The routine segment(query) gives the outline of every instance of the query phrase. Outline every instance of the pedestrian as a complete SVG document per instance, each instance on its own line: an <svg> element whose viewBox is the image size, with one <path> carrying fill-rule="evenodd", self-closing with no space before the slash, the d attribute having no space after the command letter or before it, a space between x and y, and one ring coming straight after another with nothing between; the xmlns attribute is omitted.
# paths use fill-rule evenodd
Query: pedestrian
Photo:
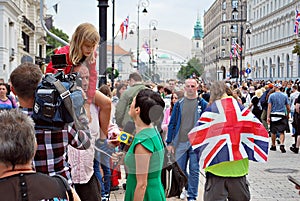
<svg viewBox="0 0 300 201"><path fill-rule="evenodd" d="M108 139L112 136L116 136L121 133L120 132L116 124L112 123L113 119L114 111L114 106L111 102L112 108L111 106L111 111L110 122L107 136L100 133L100 139L98 142L97 147L102 151L97 153L97 157L94 163L94 169L100 165L100 166L102 170L102 175L101 173L97 175L99 180L101 184L101 191L102 201L110 200L109 199L109 197L111 189L111 167L110 162L111 158L109 157L114 151L115 150L113 145L109 144L109 143ZM110 87L107 85L102 85L99 89L100 92L107 96L110 100L112 99L112 95Z"/></svg>
<svg viewBox="0 0 300 201"><path fill-rule="evenodd" d="M71 39L70 44L60 48L55 51L55 54L66 54L67 67L63 70L67 74L72 72L72 67L78 65L79 63L83 63L88 66L90 74L89 88L87 94L88 100L85 106L88 116L90 113L88 112L89 108L88 104L91 104L96 90L97 77L96 64L96 58L97 56L96 49L98 46L100 39L99 34L95 26L89 23L83 23L78 26L73 34ZM58 69L54 69L51 60L46 69L46 73L56 73Z"/></svg>
<svg viewBox="0 0 300 201"><path fill-rule="evenodd" d="M79 200L75 191L68 185L67 180L61 177L51 177L47 175L35 172L32 166L32 161L37 147L34 127L34 123L30 117L18 110L14 109L15 110L4 111L0 113L0 125L1 129L0 142L0 188L1 200L73 200L67 198L75 198L74 200Z"/></svg>
<svg viewBox="0 0 300 201"><path fill-rule="evenodd" d="M133 99L137 94L139 91L146 88L144 84L142 82L142 78L140 74L136 72L129 74L129 84L130 88L125 91L120 98L116 106L115 119L116 117L116 123L119 127L121 131L125 126L127 123L131 123L133 121L132 120L128 113L131 103Z"/></svg>
<svg viewBox="0 0 300 201"><path fill-rule="evenodd" d="M67 147L70 145L78 149L84 150L90 146L90 141L88 135L82 130L75 130L74 124L65 124L62 130L44 129L36 129L37 148L35 157L34 158L34 166L37 172L40 172L51 176L59 174L66 178L71 185L72 183L70 170L70 166L67 160ZM32 63L23 63L11 72L10 79L12 84L11 88L13 93L18 97L22 111L30 117L33 113L35 92L39 83L41 82L43 74L42 73L38 66Z"/></svg>
<svg viewBox="0 0 300 201"><path fill-rule="evenodd" d="M0 83L0 113L2 109L3 110L8 110L14 108L18 107L17 106L16 100L15 100L13 96L9 95L8 91L11 91L8 89L9 85L4 83Z"/></svg>
<svg viewBox="0 0 300 201"><path fill-rule="evenodd" d="M292 144L292 146L290 148L291 151L297 154L299 153L300 141L300 108L300 95L296 98L295 103L295 105L293 118L293 122L292 124L295 129L295 144Z"/></svg>
<svg viewBox="0 0 300 201"><path fill-rule="evenodd" d="M175 93L172 93L171 98L171 103L169 108L165 109L164 115L164 119L163 119L161 127L164 132L165 132L164 136L167 136L168 125L170 121L170 119L174 105L178 100L178 96L175 91ZM165 137L162 138L165 139Z"/></svg>
<svg viewBox="0 0 300 201"><path fill-rule="evenodd" d="M255 116L255 117L259 119L260 122L261 120L262 108L259 101L262 95L262 93L261 89L257 89L256 91L255 89L255 95L251 98L251 102L248 108L250 109Z"/></svg>
<svg viewBox="0 0 300 201"><path fill-rule="evenodd" d="M267 121L267 117L268 101L267 96L269 93L273 88L273 84L271 83L269 83L269 84L265 86L266 90L263 94L260 99L260 104L262 107L262 109L261 120L263 124L267 131L268 130L269 132L269 127Z"/></svg>
<svg viewBox="0 0 300 201"><path fill-rule="evenodd" d="M166 200L161 178L161 172L163 167L164 151L164 147L162 139L156 127L157 123L162 119L163 111L165 105L163 100L159 94L149 89L143 89L136 96L131 103L129 113L135 123L136 129L136 134L130 147L125 156L124 162L128 170L128 176L126 184L125 201L140 200L148 201L153 200L158 201L162 201ZM116 162L121 154L113 154L115 160Z"/></svg>
<svg viewBox="0 0 300 201"><path fill-rule="evenodd" d="M166 139L168 151L175 155L176 160L181 168L188 178L188 184L182 192L180 196L181 199L185 199L187 197L188 200L196 200L198 195L199 175L199 162L197 157L192 148L188 139L188 135L189 131L193 128L203 111L206 109L207 103L203 98L199 97L197 92L198 88L198 83L194 78L190 78L185 80L185 84L184 88L185 94L183 98L176 102L173 109L168 127L167 139ZM187 172L187 164L189 164L189 175Z"/></svg>
<svg viewBox="0 0 300 201"><path fill-rule="evenodd" d="M89 122L89 126L91 138L90 137L91 146L85 150L79 150L74 148L70 146L68 148L68 162L70 163L72 179L75 189L79 196L82 201L87 201L91 200L96 201L102 201L101 188L102 187L97 177L97 173L94 169L95 143L100 137L100 133L105 136L107 136L110 113L111 107L111 100L103 94L97 91L91 104L90 105L90 115L92 118L91 122ZM84 92L88 92L89 82L89 71L88 67L84 64L80 64L74 68L74 72L79 72L80 77L82 81L82 88ZM102 118L102 121L99 119Z"/></svg>
<svg viewBox="0 0 300 201"><path fill-rule="evenodd" d="M281 87L282 87L280 83L276 83L275 85L274 83L274 88L275 92L270 95L268 99L267 119L267 123L270 124L270 128L272 145L270 149L270 150L275 151L276 151L276 145L275 143L277 131L280 135L280 149L282 153L286 153L284 142L285 140L285 132L289 127L288 122L290 110L290 107L287 95L280 91Z"/></svg>
<svg viewBox="0 0 300 201"><path fill-rule="evenodd" d="M265 162L267 160L268 148L268 133L258 119L254 117L252 113L248 110L234 98L227 95L228 90L224 81L218 81L213 83L210 89L211 95L209 105L201 116L197 124L188 135L189 139L196 156L200 158L200 168L205 170L206 180L204 190L204 201L228 200L249 201L250 197L249 184L246 177L249 170L249 160Z"/></svg>

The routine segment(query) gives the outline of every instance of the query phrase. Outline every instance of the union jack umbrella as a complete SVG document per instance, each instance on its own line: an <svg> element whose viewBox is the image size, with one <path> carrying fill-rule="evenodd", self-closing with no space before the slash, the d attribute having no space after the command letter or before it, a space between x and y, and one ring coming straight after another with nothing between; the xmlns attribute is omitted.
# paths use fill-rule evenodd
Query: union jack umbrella
<svg viewBox="0 0 300 201"><path fill-rule="evenodd" d="M247 158L254 161L261 162L266 162L268 157L268 144L269 140L267 131L257 118L253 115L249 109L245 108L241 105L232 97L227 97L212 103L203 113L197 123L196 127L193 128L188 135L192 147L197 154L199 158L200 167L204 169L207 167L226 161L235 161Z"/></svg>

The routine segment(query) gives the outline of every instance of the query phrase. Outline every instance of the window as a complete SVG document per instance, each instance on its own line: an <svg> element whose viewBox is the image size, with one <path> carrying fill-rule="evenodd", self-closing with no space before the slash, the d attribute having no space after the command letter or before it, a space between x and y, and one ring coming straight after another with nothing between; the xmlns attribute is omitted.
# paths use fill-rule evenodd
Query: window
<svg viewBox="0 0 300 201"><path fill-rule="evenodd" d="M25 34L27 33L22 32L22 36L23 42L24 47L23 50L29 53L29 46L30 40L29 35Z"/></svg>
<svg viewBox="0 0 300 201"><path fill-rule="evenodd" d="M222 38L222 45L224 46L226 43L226 39L224 38Z"/></svg>
<svg viewBox="0 0 300 201"><path fill-rule="evenodd" d="M226 13L223 13L222 18L223 21L226 21Z"/></svg>
<svg viewBox="0 0 300 201"><path fill-rule="evenodd" d="M238 12L236 13L232 13L232 18L233 20L237 20L238 18Z"/></svg>
<svg viewBox="0 0 300 201"><path fill-rule="evenodd" d="M231 29L230 27L232 33L236 33L238 30L238 25L236 24L231 25Z"/></svg>
<svg viewBox="0 0 300 201"><path fill-rule="evenodd" d="M226 26L224 24L222 27L222 34L225 34L226 32Z"/></svg>
<svg viewBox="0 0 300 201"><path fill-rule="evenodd" d="M232 0L232 6L233 10L234 8L238 8L238 0Z"/></svg>
<svg viewBox="0 0 300 201"><path fill-rule="evenodd" d="M226 0L224 0L222 4L222 7L225 11L226 7Z"/></svg>
<svg viewBox="0 0 300 201"><path fill-rule="evenodd" d="M233 37L231 38L232 44L234 44L238 42L237 37Z"/></svg>
<svg viewBox="0 0 300 201"><path fill-rule="evenodd" d="M224 58L225 56L225 49L222 49L221 56L222 57Z"/></svg>

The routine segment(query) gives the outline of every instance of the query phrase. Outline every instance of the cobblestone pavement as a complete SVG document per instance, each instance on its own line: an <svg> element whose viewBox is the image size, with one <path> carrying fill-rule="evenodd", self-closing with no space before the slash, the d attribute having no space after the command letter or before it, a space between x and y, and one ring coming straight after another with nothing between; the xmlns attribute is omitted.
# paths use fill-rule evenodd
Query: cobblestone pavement
<svg viewBox="0 0 300 201"><path fill-rule="evenodd" d="M300 196L295 188L293 183L289 182L286 175L291 175L300 181L300 154L295 154L288 149L294 141L290 134L286 134L286 138L285 147L288 153L282 153L279 149L279 144L277 147L277 151L269 151L269 158L267 163L258 163L250 161L250 166L248 178L250 185L251 197L251 201L300 201ZM122 201L124 197L124 191L121 187L119 188L123 190L115 191L111 192L111 201ZM201 175L199 188L199 192L198 201L202 201L203 191L203 187L205 182L205 178ZM168 201L181 200L177 198L169 198ZM124 178L120 182L120 186L125 182Z"/></svg>

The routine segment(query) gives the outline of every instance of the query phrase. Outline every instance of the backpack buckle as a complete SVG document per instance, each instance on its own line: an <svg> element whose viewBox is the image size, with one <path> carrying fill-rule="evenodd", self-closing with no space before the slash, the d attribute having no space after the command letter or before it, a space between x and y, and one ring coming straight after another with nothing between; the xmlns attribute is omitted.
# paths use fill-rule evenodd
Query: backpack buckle
<svg viewBox="0 0 300 201"><path fill-rule="evenodd" d="M60 95L60 96L63 100L69 96L71 95L69 94L71 94L69 90L66 91L61 94Z"/></svg>

